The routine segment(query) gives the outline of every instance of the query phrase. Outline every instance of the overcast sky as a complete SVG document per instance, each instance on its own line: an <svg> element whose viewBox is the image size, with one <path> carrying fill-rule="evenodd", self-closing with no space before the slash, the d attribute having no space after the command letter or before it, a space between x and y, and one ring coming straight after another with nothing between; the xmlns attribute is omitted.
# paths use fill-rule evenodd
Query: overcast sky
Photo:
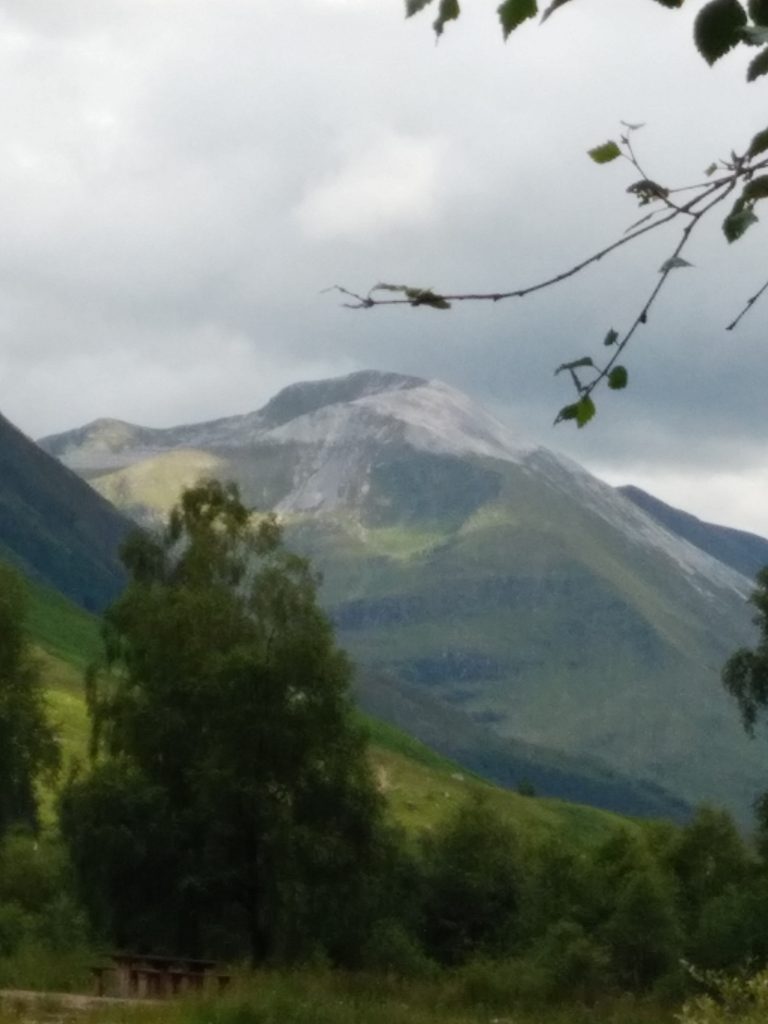
<svg viewBox="0 0 768 1024"><path fill-rule="evenodd" d="M0 410L32 436L61 431L105 415L159 427L250 411L287 383L372 367L443 379L490 406L525 436L565 452L612 482L633 482L703 517L768 534L768 301L753 310L735 334L722 329L768 275L765 229L759 226L732 248L719 235L720 215L694 239L687 256L696 267L677 271L627 356L631 388L598 397L598 417L585 431L551 422L571 394L552 369L564 360L596 351L607 329L631 324L677 237L657 233L570 282L527 299L442 312L405 308L351 312L323 289L337 282L360 292L382 279L450 291L516 288L560 271L617 237L640 214L626 187L638 177L624 160L597 168L585 150L617 134L620 120L647 123L635 139L649 176L671 186L696 182L709 162L745 145L766 122L766 81L744 83L745 57L737 53L710 70L692 48L691 22L699 3L674 13L649 0L576 0L542 26L528 22L504 46L494 17L495 0L466 0L462 18L435 47L428 12L406 22L399 0L0 0Z"/></svg>

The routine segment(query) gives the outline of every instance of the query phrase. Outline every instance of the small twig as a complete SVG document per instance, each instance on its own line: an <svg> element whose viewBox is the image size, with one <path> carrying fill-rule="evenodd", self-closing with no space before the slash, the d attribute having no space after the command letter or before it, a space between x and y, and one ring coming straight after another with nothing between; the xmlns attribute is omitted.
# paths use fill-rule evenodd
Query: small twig
<svg viewBox="0 0 768 1024"><path fill-rule="evenodd" d="M367 308L373 306L376 302L371 298L362 296L339 285L334 285L321 290L320 294L325 294L332 291L337 291L356 300L356 304L346 303L341 304L345 308L350 308L354 309L363 308Z"/></svg>
<svg viewBox="0 0 768 1024"><path fill-rule="evenodd" d="M691 221L685 226L678 243L671 257L666 261L658 280L640 311L625 335L614 348L611 358L595 377L581 392L581 397L588 397L602 381L608 378L619 357L627 346L639 326L647 323L649 312L665 284L670 273L675 268L675 260L680 257L699 221L713 207L723 201L736 185L736 180L731 180L725 190L700 210L693 214ZM767 283L763 290L768 287Z"/></svg>
<svg viewBox="0 0 768 1024"><path fill-rule="evenodd" d="M741 320L749 311L752 307L768 289L768 280L759 290L759 291L748 299L744 307L735 319L731 323L727 325L726 330L731 331L736 328Z"/></svg>

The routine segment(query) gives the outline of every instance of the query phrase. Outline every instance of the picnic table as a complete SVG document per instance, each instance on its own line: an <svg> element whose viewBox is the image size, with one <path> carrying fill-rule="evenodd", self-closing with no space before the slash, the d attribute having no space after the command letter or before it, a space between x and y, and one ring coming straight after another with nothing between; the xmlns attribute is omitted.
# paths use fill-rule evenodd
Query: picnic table
<svg viewBox="0 0 768 1024"><path fill-rule="evenodd" d="M114 995L124 998L151 999L164 998L212 989L219 993L225 990L230 982L230 975L219 970L217 961L150 954L110 953L105 955L107 963L91 967L97 996Z"/></svg>

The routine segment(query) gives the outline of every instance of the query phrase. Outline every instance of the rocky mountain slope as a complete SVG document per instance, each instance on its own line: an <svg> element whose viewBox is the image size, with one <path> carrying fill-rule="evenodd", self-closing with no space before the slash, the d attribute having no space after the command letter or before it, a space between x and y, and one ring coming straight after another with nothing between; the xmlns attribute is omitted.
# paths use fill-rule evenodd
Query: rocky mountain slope
<svg viewBox="0 0 768 1024"><path fill-rule="evenodd" d="M597 757L618 771L668 789L685 801L711 800L728 804L745 816L752 799L768 782L768 760L759 744L747 741L719 683L719 668L730 652L753 636L745 600L752 586L744 575L669 530L624 496L560 455L524 441L462 394L441 383L398 375L367 372L336 380L299 384L286 389L256 413L162 431L106 420L40 442L117 505L145 522L165 514L182 487L207 474L238 481L249 504L281 513L292 543L311 554L324 575L323 595L345 645L364 666L463 715L497 735L555 747L569 755Z"/></svg>
<svg viewBox="0 0 768 1024"><path fill-rule="evenodd" d="M760 569L768 565L768 539L748 532L706 522L686 512L668 505L639 488L630 485L619 488L620 493L646 512L653 519L672 533L691 543L708 554L752 579Z"/></svg>

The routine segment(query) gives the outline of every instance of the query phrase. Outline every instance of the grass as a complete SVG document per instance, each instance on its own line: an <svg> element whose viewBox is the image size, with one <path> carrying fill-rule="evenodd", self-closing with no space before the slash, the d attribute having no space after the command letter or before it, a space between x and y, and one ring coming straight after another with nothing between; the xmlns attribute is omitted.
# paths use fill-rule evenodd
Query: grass
<svg viewBox="0 0 768 1024"><path fill-rule="evenodd" d="M100 644L98 618L82 610L53 589L30 583L28 591L28 628L36 644L48 654L80 669L97 656Z"/></svg>
<svg viewBox="0 0 768 1024"><path fill-rule="evenodd" d="M281 1024L659 1024L673 1024L673 1011L653 1003L625 998L606 998L591 1006L566 1005L529 1006L510 991L507 997L497 988L487 1000L470 985L462 972L447 973L431 981L404 981L380 975L352 975L341 972L304 970L292 972L260 972L241 976L230 995L214 1000L197 999L150 1006L119 1004L93 1006L75 1011L68 1009L66 1000L47 999L36 1008L6 1001L0 1011L0 1024L52 1020L79 1020L96 1024Z"/></svg>
<svg viewBox="0 0 768 1024"><path fill-rule="evenodd" d="M432 828L462 801L482 796L499 817L515 825L523 841L559 836L577 846L589 846L600 843L618 828L641 831L641 824L608 812L549 798L528 797L489 784L447 761L441 760L428 766L395 747L373 742L371 753L378 781L396 821L412 834Z"/></svg>

